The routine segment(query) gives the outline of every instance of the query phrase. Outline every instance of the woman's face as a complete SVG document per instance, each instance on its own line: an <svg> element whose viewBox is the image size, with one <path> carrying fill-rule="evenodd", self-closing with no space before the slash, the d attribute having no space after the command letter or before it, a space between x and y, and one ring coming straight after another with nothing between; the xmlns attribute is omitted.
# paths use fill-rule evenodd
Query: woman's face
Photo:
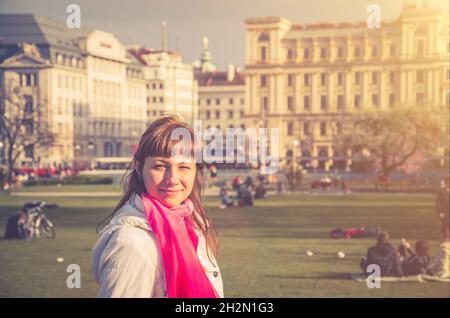
<svg viewBox="0 0 450 318"><path fill-rule="evenodd" d="M196 173L196 166L194 160L191 158L179 157L147 157L142 168L142 177L147 193L156 198L167 207L178 206L190 195L194 184Z"/></svg>

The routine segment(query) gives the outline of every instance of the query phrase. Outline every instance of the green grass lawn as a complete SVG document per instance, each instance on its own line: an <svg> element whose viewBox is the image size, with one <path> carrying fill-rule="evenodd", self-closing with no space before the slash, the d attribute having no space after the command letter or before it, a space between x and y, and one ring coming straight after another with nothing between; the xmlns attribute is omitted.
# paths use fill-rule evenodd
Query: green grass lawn
<svg viewBox="0 0 450 318"><path fill-rule="evenodd" d="M35 186L28 186L19 188L14 190L14 192L20 192L18 193L29 192L37 192L35 193L42 192L122 192L122 187L118 184L101 184L97 185L65 185L59 186L55 185Z"/></svg>
<svg viewBox="0 0 450 318"><path fill-rule="evenodd" d="M368 239L333 240L328 238L329 230L338 227L379 226L390 233L394 244L399 244L402 236L411 241L423 238L430 240L434 256L439 243L439 225L434 213L434 197L429 194L352 194L345 196L286 195L255 202L257 206L250 208L218 209L218 199L207 197L204 202L210 216L215 222L220 234L221 246L219 262L223 276L225 297L449 297L449 285L445 283L382 283L381 289L368 289L365 284L349 280L348 273L359 272L359 261L374 240ZM95 226L104 217L110 213L118 198L93 198L89 197L45 198L36 194L35 198L58 203L60 208L46 213L56 225L57 236L55 240L41 239L29 242L4 240L0 238L0 297L96 297L97 286L91 274L91 249L96 240ZM0 232L4 229L7 218L31 197L4 197L0 199ZM82 274L81 289L67 289L66 284L66 266L73 263L80 265ZM336 256L341 249L347 256L341 259ZM310 258L306 254L307 249L316 254ZM61 264L55 260L59 257L65 258Z"/></svg>

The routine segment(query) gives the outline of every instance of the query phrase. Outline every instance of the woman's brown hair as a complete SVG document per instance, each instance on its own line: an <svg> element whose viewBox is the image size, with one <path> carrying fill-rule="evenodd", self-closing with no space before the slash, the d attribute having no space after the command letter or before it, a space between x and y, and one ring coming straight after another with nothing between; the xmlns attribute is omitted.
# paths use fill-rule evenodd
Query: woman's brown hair
<svg viewBox="0 0 450 318"><path fill-rule="evenodd" d="M172 149L180 140L172 139L172 133L175 129L182 128L186 129L189 133L191 137L190 151L193 158L195 155L195 148L202 146L194 144L194 134L192 128L187 124L182 121L176 116L171 115L162 117L154 121L143 134L133 158L122 180L126 185L126 191L115 208L113 213L102 221L99 226L112 219L114 215L130 198L135 193L140 194L146 191L143 181L136 169L142 169L146 158L155 156L166 157L171 157ZM195 179L192 191L188 197L192 202L194 206L194 211L191 216L196 225L204 235L206 242L208 255L211 261L210 251L216 259L218 255L218 238L212 222L207 216L201 202L201 197L203 178L203 163L196 163L196 172Z"/></svg>

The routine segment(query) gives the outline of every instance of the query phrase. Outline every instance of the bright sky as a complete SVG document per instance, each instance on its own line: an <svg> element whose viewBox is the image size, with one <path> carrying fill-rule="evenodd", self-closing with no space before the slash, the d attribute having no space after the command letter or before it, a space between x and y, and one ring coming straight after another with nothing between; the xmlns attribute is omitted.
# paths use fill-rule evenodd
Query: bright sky
<svg viewBox="0 0 450 318"><path fill-rule="evenodd" d="M169 37L169 49L181 52L184 62L190 63L199 58L202 51L202 36L208 36L210 49L216 66L220 69L225 69L228 64L244 65L244 42L245 36L244 19L248 17L269 16L280 16L297 23L359 21L365 21L368 15L366 9L369 4L375 3L381 6L382 20L388 21L396 18L400 12L404 1L398 0L236 0L94 0L0 0L0 13L33 13L55 19L65 21L67 16L66 7L73 2L81 6L81 22L83 27L96 28L114 33L125 44L141 44L154 48L161 48L161 22L166 20ZM449 0L425 0L431 7L449 10ZM415 1L405 0L410 3Z"/></svg>

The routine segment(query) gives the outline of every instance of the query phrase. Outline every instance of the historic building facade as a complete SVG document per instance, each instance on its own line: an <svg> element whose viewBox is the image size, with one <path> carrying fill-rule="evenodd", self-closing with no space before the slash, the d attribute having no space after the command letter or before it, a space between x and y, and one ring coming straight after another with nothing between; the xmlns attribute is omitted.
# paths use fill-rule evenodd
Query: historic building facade
<svg viewBox="0 0 450 318"><path fill-rule="evenodd" d="M245 128L245 124L243 120L245 105L245 80L244 73L239 70L239 68L233 65L229 65L227 71L217 71L212 61L212 56L208 48L208 41L205 37L203 40L204 50L199 61L196 66L195 71L195 76L199 87L198 92L199 118L202 122L203 129L212 128L219 128L224 134L227 128Z"/></svg>
<svg viewBox="0 0 450 318"><path fill-rule="evenodd" d="M246 97L245 120L248 127L280 127L280 156L301 158L303 165L327 169L338 164L336 159L344 156L337 153L332 140L340 131L344 123L355 113L367 110L381 110L403 105L431 109L449 107L449 19L448 12L423 7L406 5L397 20L388 23L383 22L380 29L369 29L365 23L321 23L306 25L289 21L279 17L246 18L246 72Z"/></svg>
<svg viewBox="0 0 450 318"><path fill-rule="evenodd" d="M41 119L55 137L55 143L50 147L27 151L21 158L21 162L32 161L36 164L45 165L53 163L86 166L92 158L131 156L147 123L146 86L142 64L128 53L126 49L114 35L100 30L69 29L62 23L29 14L6 14L0 16L0 74L3 92L16 86L22 86L29 96L32 107L38 107L40 113L45 114Z"/></svg>

